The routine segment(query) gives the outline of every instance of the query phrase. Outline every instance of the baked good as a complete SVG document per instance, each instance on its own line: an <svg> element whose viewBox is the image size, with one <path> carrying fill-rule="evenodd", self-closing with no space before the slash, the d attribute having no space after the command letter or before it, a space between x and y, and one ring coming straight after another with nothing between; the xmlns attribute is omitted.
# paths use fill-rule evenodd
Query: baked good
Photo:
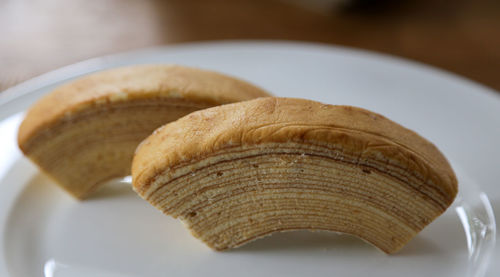
<svg viewBox="0 0 500 277"><path fill-rule="evenodd" d="M70 193L80 199L85 198L105 181L117 177L129 175L133 153L138 144L159 126L197 110L223 104L246 100L270 94L246 82L218 73L187 67L171 65L136 65L95 73L64 85L47 94L30 108L19 129L18 142L22 151L45 172Z"/></svg>
<svg viewBox="0 0 500 277"><path fill-rule="evenodd" d="M346 233L362 238L387 253L396 252L427 225L448 208L457 194L457 181L453 171L446 159L434 145L417 134L378 114L356 107L327 105L308 100L268 97L197 111L158 129L139 146L134 157L132 168L133 187L138 194L164 213L180 219L188 226L193 234L213 249L222 250L234 247L274 232L300 229L325 230Z"/></svg>

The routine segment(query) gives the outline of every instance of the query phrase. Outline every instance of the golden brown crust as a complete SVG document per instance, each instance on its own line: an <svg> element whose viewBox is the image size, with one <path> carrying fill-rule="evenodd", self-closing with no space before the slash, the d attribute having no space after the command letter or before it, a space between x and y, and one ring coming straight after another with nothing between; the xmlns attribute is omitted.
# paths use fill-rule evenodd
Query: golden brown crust
<svg viewBox="0 0 500 277"><path fill-rule="evenodd" d="M38 131L54 123L62 117L69 116L90 106L103 105L115 102L155 98L169 98L185 100L207 106L211 106L253 99L258 97L269 96L267 92L248 83L216 72L175 65L136 65L103 71L86 76L64 85L47 94L30 108L19 130L18 141L20 146Z"/></svg>
<svg viewBox="0 0 500 277"><path fill-rule="evenodd" d="M74 81L57 88L32 106L28 112L19 129L18 142L22 151L45 172L51 176L69 192L78 198L83 198L87 196L104 181L129 174L133 154L137 145L154 130L165 123L175 120L191 112L216 105L246 100L269 95L264 91L243 81L217 73L193 68L171 65L140 65L114 69L93 74Z"/></svg>
<svg viewBox="0 0 500 277"><path fill-rule="evenodd" d="M408 170L418 172L427 181L431 182L445 194L450 204L457 192L457 180L447 160L434 145L414 132L399 125L381 115L357 107L327 105L312 101L299 99L267 97L235 104L226 105L195 112L172 123L162 127L142 143L136 151L132 169L133 176L138 176L134 182L136 190L141 191L143 186L147 186L160 170L176 168L184 163L200 159L223 148L235 145L248 145L278 142L309 142L317 144L339 144L351 153L359 153L359 160L378 156L391 157L396 163L406 166Z"/></svg>

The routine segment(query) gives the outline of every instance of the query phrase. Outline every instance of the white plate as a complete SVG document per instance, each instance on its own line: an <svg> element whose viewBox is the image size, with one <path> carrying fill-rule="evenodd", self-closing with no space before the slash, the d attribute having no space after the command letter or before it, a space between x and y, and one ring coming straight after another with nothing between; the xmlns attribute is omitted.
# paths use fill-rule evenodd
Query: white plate
<svg viewBox="0 0 500 277"><path fill-rule="evenodd" d="M87 61L52 72L18 85L0 94L0 276L9 276L306 276L421 276L481 276L490 254L496 261L500 260L500 251L494 250L495 226L493 214L486 195L490 197L498 215L500 204L500 97L492 90L450 74L422 65L394 58L356 50L312 44L275 42L227 42L183 45L145 50ZM25 110L41 96L62 82L101 69L136 63L175 63L211 69L241 77L257 84L280 96L303 97L328 103L360 106L381 113L418 132L435 143L453 163L459 176L461 195L452 208L425 229L398 254L388 256L355 238L327 233L293 232L274 235L233 251L216 253L192 237L179 222L163 215L133 193L127 184L114 182L88 201L78 202L57 188L20 154L15 143L17 127ZM489 276L499 276L500 265L491 264L488 271Z"/></svg>

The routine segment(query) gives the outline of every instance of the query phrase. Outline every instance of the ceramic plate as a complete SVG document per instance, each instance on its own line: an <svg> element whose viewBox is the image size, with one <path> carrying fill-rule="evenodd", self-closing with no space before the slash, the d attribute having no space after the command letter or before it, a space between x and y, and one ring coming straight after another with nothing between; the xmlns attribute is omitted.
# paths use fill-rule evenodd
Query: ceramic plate
<svg viewBox="0 0 500 277"><path fill-rule="evenodd" d="M0 275L17 277L32 276L257 276L369 276L485 276L499 276L500 265L488 264L489 260L500 260L500 251L494 249L496 235L494 212L499 214L500 200L500 94L467 80L426 66L392 57L357 50L313 44L274 42L224 42L216 43L190 44L144 50L86 61L51 72L0 93ZM398 254L389 256L353 237L325 232L290 232L277 234L254 242L235 250L219 253L211 250L190 235L180 222L162 214L137 196L131 189L127 179L112 181L95 196L84 202L76 201L57 187L21 155L16 145L17 128L25 110L44 94L63 82L99 70L125 65L144 63L173 63L215 70L246 79L280 96L308 98L328 103L360 106L380 113L419 133L436 144L451 161L459 179L460 195L449 210L426 228Z"/></svg>

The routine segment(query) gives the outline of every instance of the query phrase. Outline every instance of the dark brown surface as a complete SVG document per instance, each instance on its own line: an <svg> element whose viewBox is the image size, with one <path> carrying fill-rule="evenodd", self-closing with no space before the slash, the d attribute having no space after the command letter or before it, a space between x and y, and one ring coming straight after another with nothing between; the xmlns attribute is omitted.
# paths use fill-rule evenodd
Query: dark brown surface
<svg viewBox="0 0 500 277"><path fill-rule="evenodd" d="M21 81L53 69L88 58L149 46L196 41L227 39L277 39L300 40L357 47L402 56L436 66L462 75L500 91L500 1L492 0L469 1L465 0L449 1L385 1L367 0L347 8L318 9L315 5L306 7L297 0L232 0L173 0L169 1L151 0L140 1L130 0L112 0L98 1L72 0L31 1L27 0L0 0L0 91Z"/></svg>

